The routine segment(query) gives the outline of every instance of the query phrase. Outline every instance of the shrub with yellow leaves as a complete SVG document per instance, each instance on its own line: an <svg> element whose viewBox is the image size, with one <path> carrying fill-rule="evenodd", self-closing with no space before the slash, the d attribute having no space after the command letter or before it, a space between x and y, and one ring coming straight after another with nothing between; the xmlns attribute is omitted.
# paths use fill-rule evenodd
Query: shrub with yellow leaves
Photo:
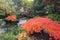
<svg viewBox="0 0 60 40"><path fill-rule="evenodd" d="M30 37L28 37L30 36L26 34L28 33L24 31L20 34L19 34L17 38L19 39L17 40L34 40L34 38Z"/></svg>
<svg viewBox="0 0 60 40"><path fill-rule="evenodd" d="M22 32L22 33L18 35L18 40L25 40L27 36L27 33L26 32Z"/></svg>

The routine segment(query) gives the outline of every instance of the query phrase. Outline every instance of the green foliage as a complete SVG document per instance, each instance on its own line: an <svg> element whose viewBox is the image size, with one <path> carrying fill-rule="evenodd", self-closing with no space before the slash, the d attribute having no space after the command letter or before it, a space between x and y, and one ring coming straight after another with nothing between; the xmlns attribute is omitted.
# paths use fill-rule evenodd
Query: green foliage
<svg viewBox="0 0 60 40"><path fill-rule="evenodd" d="M17 40L17 35L22 32L22 28L18 27L17 25L13 25L12 28L9 24L8 31L7 29L6 33L2 34L0 34L0 38L3 38L3 40Z"/></svg>
<svg viewBox="0 0 60 40"><path fill-rule="evenodd" d="M0 19L0 22L4 21L2 20L4 19Z"/></svg>
<svg viewBox="0 0 60 40"><path fill-rule="evenodd" d="M34 15L38 16L45 15L45 8L44 10L45 4L41 1L43 0L35 0L34 3Z"/></svg>
<svg viewBox="0 0 60 40"><path fill-rule="evenodd" d="M46 17L53 19L52 20L58 21L56 22L60 23L60 14L56 13L52 14L50 14Z"/></svg>
<svg viewBox="0 0 60 40"><path fill-rule="evenodd" d="M54 12L54 9L52 5L47 5L46 7L46 11L50 14Z"/></svg>
<svg viewBox="0 0 60 40"><path fill-rule="evenodd" d="M26 8L31 8L33 5L33 1L23 0L21 0L22 4L23 7Z"/></svg>
<svg viewBox="0 0 60 40"><path fill-rule="evenodd" d="M6 40L16 40L17 35L16 37L12 32L7 32L9 33L1 34L0 35L0 39L3 40L1 39Z"/></svg>
<svg viewBox="0 0 60 40"><path fill-rule="evenodd" d="M9 33L4 34L3 38L5 39L3 40L16 40L16 36L11 32L7 32Z"/></svg>

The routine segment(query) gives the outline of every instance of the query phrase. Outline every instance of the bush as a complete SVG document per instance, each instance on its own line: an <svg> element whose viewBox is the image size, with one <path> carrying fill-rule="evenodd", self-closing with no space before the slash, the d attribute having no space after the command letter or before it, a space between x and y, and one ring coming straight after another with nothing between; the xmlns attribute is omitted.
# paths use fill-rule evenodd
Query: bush
<svg viewBox="0 0 60 40"><path fill-rule="evenodd" d="M56 22L60 23L60 14L56 13L54 14L50 14L46 17L53 19L52 20L58 21Z"/></svg>
<svg viewBox="0 0 60 40"><path fill-rule="evenodd" d="M1 40L17 40L17 35L22 32L22 28L18 27L17 25L13 25L12 28L9 24L8 29L5 34L0 34L0 36Z"/></svg>
<svg viewBox="0 0 60 40"><path fill-rule="evenodd" d="M16 36L11 32L7 32L9 33L4 34L3 39L6 40L16 40Z"/></svg>

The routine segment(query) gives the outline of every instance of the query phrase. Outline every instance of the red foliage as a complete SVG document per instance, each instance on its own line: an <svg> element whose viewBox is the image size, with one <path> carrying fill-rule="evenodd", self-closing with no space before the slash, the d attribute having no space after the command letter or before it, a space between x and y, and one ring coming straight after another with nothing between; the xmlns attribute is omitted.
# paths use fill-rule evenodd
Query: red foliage
<svg viewBox="0 0 60 40"><path fill-rule="evenodd" d="M22 28L24 28L22 29L27 31L27 33L32 34L34 32L40 32L43 28L44 30L45 28L46 32L47 30L50 35L54 36L54 38L56 38L60 40L60 24L56 23L58 22L53 21L50 19L49 18L37 17L38 18L33 18L29 20L24 24Z"/></svg>
<svg viewBox="0 0 60 40"><path fill-rule="evenodd" d="M6 20L16 20L16 16L15 15L11 15L7 17L6 16Z"/></svg>

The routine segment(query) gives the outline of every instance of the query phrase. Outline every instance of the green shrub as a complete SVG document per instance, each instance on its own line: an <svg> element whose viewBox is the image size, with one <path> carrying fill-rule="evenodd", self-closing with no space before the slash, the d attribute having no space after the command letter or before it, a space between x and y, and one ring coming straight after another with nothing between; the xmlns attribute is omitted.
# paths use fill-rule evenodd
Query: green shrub
<svg viewBox="0 0 60 40"><path fill-rule="evenodd" d="M6 40L16 40L16 36L11 32L7 32L9 33L4 34L3 39Z"/></svg>
<svg viewBox="0 0 60 40"><path fill-rule="evenodd" d="M60 14L56 13L54 14L50 14L46 17L53 19L52 20L58 21L56 22L60 23Z"/></svg>
<svg viewBox="0 0 60 40"><path fill-rule="evenodd" d="M7 31L5 32L7 33L1 34L0 35L1 40L3 39L4 40L17 40L17 35L22 32L22 28L21 28L16 25L15 25L13 26L10 28L10 26L9 26Z"/></svg>

